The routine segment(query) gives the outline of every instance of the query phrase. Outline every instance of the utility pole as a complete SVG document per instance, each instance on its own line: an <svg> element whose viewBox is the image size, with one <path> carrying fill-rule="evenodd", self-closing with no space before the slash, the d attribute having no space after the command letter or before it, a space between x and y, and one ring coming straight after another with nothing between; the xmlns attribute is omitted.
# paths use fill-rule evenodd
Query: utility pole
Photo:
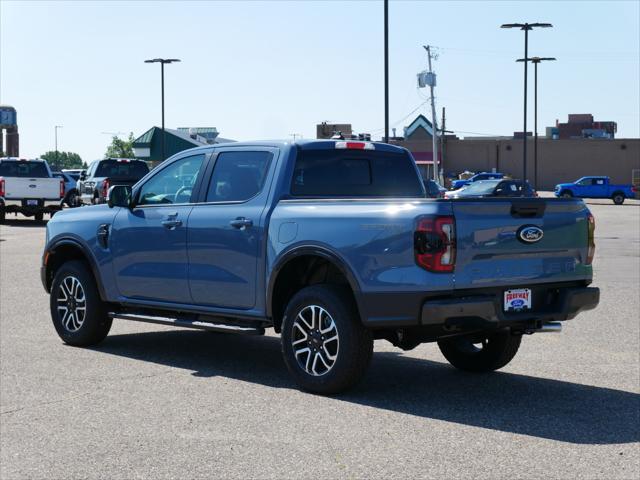
<svg viewBox="0 0 640 480"><path fill-rule="evenodd" d="M523 139L523 176L522 181L526 183L527 177L527 68L529 59L528 56L528 32L536 27L545 28L549 28L553 25L549 23L514 23L512 24L505 24L501 25L501 28L518 28L524 31L525 35L525 41L524 45L525 51L525 55L523 60L524 64L524 116Z"/></svg>
<svg viewBox="0 0 640 480"><path fill-rule="evenodd" d="M439 177L438 172L438 153L437 124L436 111L434 93L434 88L436 83L434 74L432 70L432 59L435 55L431 51L431 46L427 45L428 46L423 46L427 52L428 58L428 72L432 79L429 83L432 115L432 143L434 179L437 182Z"/></svg>
<svg viewBox="0 0 640 480"><path fill-rule="evenodd" d="M389 66L388 43L388 0L384 0L384 84L385 120L385 127L384 142L389 143Z"/></svg>
<svg viewBox="0 0 640 480"><path fill-rule="evenodd" d="M441 170L443 173L442 177L443 187L444 185L444 168L445 146L446 141L445 135L448 133L453 133L455 132L446 130L446 126L445 107L442 107L442 126L440 130L440 134L441 138L440 137L441 160Z"/></svg>

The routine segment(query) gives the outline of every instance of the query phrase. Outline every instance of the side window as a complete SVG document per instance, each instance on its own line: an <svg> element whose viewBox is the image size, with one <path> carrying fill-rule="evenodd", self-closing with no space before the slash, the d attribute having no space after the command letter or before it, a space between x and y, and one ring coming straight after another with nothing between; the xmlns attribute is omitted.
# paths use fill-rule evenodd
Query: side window
<svg viewBox="0 0 640 480"><path fill-rule="evenodd" d="M219 202L246 201L260 192L264 184L270 161L272 157L272 153L265 151L228 151L218 154L206 197L206 202Z"/></svg>
<svg viewBox="0 0 640 480"><path fill-rule="evenodd" d="M596 185L604 185L604 179L600 178L596 178L594 179L593 180L593 184Z"/></svg>
<svg viewBox="0 0 640 480"><path fill-rule="evenodd" d="M578 182L578 185L583 186L587 186L592 184L592 179L588 178L584 179L583 179Z"/></svg>
<svg viewBox="0 0 640 480"><path fill-rule="evenodd" d="M189 203L192 195L195 182L205 157L204 153L183 158L174 162L169 166L161 170L155 175L145 182L140 191L138 205L155 205L181 203Z"/></svg>

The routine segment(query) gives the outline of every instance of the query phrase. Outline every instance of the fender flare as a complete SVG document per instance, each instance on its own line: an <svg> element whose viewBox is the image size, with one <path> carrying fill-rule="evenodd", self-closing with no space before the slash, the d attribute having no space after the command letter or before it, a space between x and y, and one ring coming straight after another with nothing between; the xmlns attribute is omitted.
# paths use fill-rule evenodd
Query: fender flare
<svg viewBox="0 0 640 480"><path fill-rule="evenodd" d="M273 311L272 307L274 287L279 274L283 267L295 258L306 255L312 255L324 258L337 267L347 280L355 298L359 313L363 310L360 307L360 298L361 288L356 276L343 258L329 248L321 245L307 244L294 246L287 250L278 257L271 271L267 282L266 299L266 316L271 319Z"/></svg>
<svg viewBox="0 0 640 480"><path fill-rule="evenodd" d="M100 274L97 262L90 250L80 239L68 236L52 240L45 250L45 254L54 255L56 249L63 246L71 246L79 250L87 262L93 274L100 296L103 301L106 299L106 295ZM48 280L47 282L46 273L43 273L43 281L45 284L45 289L49 292ZM42 267L46 270L46 265Z"/></svg>

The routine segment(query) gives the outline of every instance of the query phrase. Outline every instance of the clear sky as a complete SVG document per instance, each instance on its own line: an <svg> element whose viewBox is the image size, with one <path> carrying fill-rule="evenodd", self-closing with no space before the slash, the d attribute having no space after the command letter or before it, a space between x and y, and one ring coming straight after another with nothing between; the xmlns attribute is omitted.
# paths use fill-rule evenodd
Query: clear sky
<svg viewBox="0 0 640 480"><path fill-rule="evenodd" d="M160 66L142 63L145 58L178 57L183 62L166 67L166 127L216 126L223 137L235 139L287 138L291 132L314 138L316 124L323 120L352 123L356 131L382 136L384 124L383 85L383 1L211 2L98 2L37 2L0 0L0 102L17 108L22 156L32 157L54 149L54 125L59 125L59 150L78 152L87 162L102 156L111 138L101 132L133 132L136 136L160 122ZM420 2L390 1L390 122L400 132L418 112L428 114L427 91L416 89L416 73L427 66L423 43L440 47L435 69L438 75L437 106L446 106L447 128L461 133L508 134L522 129L522 65L514 62L523 55L523 33L518 30L501 30L499 25L508 22L551 22L555 27L530 33L530 56L555 56L559 60L539 66L539 131L572 113L593 113L596 119L618 121L618 137L639 137L640 1L537 2Z"/></svg>

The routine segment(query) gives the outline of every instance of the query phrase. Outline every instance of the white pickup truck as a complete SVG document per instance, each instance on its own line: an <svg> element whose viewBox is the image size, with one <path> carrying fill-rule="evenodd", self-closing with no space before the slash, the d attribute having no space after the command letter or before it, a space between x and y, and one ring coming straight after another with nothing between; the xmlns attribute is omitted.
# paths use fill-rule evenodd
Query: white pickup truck
<svg viewBox="0 0 640 480"><path fill-rule="evenodd" d="M36 221L42 221L45 213L52 215L61 208L65 193L64 181L54 177L46 161L41 159L29 160L3 156L0 160L0 223L5 220L6 213L20 213L29 217L34 217Z"/></svg>

